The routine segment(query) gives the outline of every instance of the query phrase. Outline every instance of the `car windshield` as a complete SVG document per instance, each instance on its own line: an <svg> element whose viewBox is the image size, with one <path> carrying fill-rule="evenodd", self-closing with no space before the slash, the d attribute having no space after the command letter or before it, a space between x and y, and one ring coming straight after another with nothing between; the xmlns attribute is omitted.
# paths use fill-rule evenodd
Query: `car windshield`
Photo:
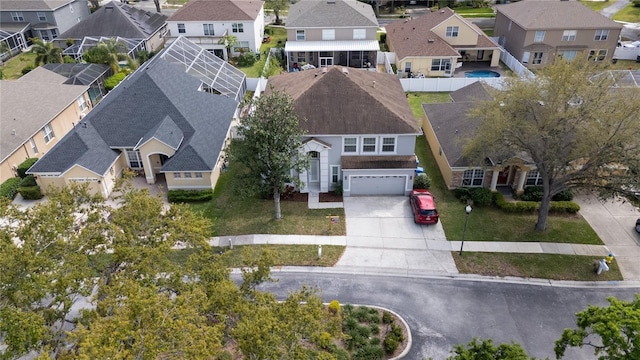
<svg viewBox="0 0 640 360"><path fill-rule="evenodd" d="M435 210L427 210L421 209L420 212L421 215L428 216L436 215L437 213L437 211Z"/></svg>

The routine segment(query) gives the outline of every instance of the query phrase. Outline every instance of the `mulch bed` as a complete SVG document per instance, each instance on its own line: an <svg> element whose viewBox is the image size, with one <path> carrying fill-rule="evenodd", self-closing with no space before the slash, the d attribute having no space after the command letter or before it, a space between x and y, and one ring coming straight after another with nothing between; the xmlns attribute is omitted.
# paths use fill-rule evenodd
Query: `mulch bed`
<svg viewBox="0 0 640 360"><path fill-rule="evenodd" d="M340 195L338 195L331 191L327 193L319 193L319 202L342 202L344 198ZM303 202L308 202L308 193L304 193L294 192L296 193L289 194L285 197L282 198L282 201Z"/></svg>

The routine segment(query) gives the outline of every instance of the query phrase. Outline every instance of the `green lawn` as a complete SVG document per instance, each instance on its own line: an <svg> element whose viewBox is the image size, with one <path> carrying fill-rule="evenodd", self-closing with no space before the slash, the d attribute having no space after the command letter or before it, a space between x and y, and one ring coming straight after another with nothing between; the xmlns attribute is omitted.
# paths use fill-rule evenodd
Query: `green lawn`
<svg viewBox="0 0 640 360"><path fill-rule="evenodd" d="M22 72L23 69L28 66L33 66L36 57L35 53L27 52L26 53L22 53L6 61L4 66L0 66L0 70L2 71L3 75L3 79L14 80L19 78L23 75Z"/></svg>
<svg viewBox="0 0 640 360"><path fill-rule="evenodd" d="M615 2L615 0L603 1L593 1L581 0L580 2L584 5L590 8L596 12L600 12L603 9L609 6Z"/></svg>
<svg viewBox="0 0 640 360"><path fill-rule="evenodd" d="M631 4L629 4L613 16L613 20L628 22L632 23L636 23L640 22L640 7L635 7Z"/></svg>
<svg viewBox="0 0 640 360"><path fill-rule="evenodd" d="M453 9L456 13L466 18L494 18L495 14L493 9L489 7L485 8L457 8Z"/></svg>
<svg viewBox="0 0 640 360"><path fill-rule="evenodd" d="M266 26L265 36L268 36L267 32L270 32L271 40L269 43L263 43L260 49L261 55L260 59L253 66L247 67L237 67L245 73L248 78L257 78L261 76L263 68L264 68L267 56L264 54L269 52L271 48L278 47L284 48L286 41L286 29L279 27L274 27Z"/></svg>
<svg viewBox="0 0 640 360"><path fill-rule="evenodd" d="M510 276L559 280L588 281L611 281L624 280L615 259L609 266L610 270L599 275L595 273L594 262L604 257L578 256L550 254L529 254L465 252L462 256L454 251L453 256L460 273L505 277Z"/></svg>
<svg viewBox="0 0 640 360"><path fill-rule="evenodd" d="M283 219L276 221L274 217L274 201L252 198L244 198L235 194L232 179L232 172L225 172L219 177L214 194L214 199L205 203L190 205L193 209L200 212L213 222L212 236L258 234L289 234L312 235L342 235L346 233L343 209L318 209L314 210L308 209L308 202L281 201L281 208ZM335 215L340 216L340 223L332 225L326 216Z"/></svg>

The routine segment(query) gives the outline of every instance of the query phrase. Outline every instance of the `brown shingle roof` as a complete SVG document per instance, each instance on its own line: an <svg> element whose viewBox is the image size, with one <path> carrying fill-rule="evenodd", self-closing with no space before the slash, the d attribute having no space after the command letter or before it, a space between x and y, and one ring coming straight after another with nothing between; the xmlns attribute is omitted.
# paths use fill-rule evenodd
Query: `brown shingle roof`
<svg viewBox="0 0 640 360"><path fill-rule="evenodd" d="M528 0L502 5L496 5L495 9L525 29L529 30L534 29L619 29L623 26L596 12L577 1L566 1Z"/></svg>
<svg viewBox="0 0 640 360"><path fill-rule="evenodd" d="M329 68L317 69L283 74L269 78L266 94L276 91L283 91L293 97L295 109L301 117L307 119L300 125L311 135L364 134L418 134L420 130L410 108L403 89L397 77L393 75L337 66ZM349 72L344 74L343 69Z"/></svg>
<svg viewBox="0 0 640 360"><path fill-rule="evenodd" d="M167 21L234 21L255 20L263 7L263 1L259 0L191 0L184 6L170 17Z"/></svg>
<svg viewBox="0 0 640 360"><path fill-rule="evenodd" d="M416 169L416 159L415 155L399 155L397 156L341 156L341 165L343 169Z"/></svg>

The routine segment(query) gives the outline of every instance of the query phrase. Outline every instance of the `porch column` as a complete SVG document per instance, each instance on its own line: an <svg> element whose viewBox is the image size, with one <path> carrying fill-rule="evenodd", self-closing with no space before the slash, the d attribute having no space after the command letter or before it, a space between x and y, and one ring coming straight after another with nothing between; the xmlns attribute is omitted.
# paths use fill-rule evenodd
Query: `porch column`
<svg viewBox="0 0 640 360"><path fill-rule="evenodd" d="M524 190L524 186L526 178L528 172L525 170L521 170L520 176L518 180L516 192L517 194L521 194Z"/></svg>
<svg viewBox="0 0 640 360"><path fill-rule="evenodd" d="M493 169L492 177L491 182L490 189L492 192L496 192L498 176L499 174L499 170L495 169Z"/></svg>
<svg viewBox="0 0 640 360"><path fill-rule="evenodd" d="M155 175L153 171L153 167L150 159L151 155L149 154L144 154L140 153L140 156L144 159L143 164L143 169L145 173L145 177L147 182L147 184L155 184L156 180Z"/></svg>
<svg viewBox="0 0 640 360"><path fill-rule="evenodd" d="M497 50L493 50L490 66L492 67L496 67L499 66L501 51L496 49Z"/></svg>

